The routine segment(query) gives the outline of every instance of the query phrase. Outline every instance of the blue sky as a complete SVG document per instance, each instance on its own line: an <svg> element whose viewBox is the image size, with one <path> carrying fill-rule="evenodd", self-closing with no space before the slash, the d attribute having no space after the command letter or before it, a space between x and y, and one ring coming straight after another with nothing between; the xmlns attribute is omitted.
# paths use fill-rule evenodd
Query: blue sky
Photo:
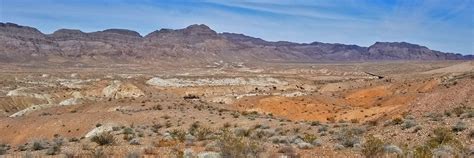
<svg viewBox="0 0 474 158"><path fill-rule="evenodd" d="M144 35L161 28L183 28L192 24L206 24L218 32L231 32L242 33L272 41L277 41L281 40L307 43L315 41L331 43L357 44L363 46L368 46L378 41L404 41L427 46L432 49L465 54L474 54L474 0L333 0L262 0L244 1L222 0L194 1L170 0L166 1L150 0L109 0L105 1L93 0L0 0L0 22L11 22L35 27L45 33L51 33L60 28L74 28L88 32L101 30L109 28L122 28L135 30Z"/></svg>

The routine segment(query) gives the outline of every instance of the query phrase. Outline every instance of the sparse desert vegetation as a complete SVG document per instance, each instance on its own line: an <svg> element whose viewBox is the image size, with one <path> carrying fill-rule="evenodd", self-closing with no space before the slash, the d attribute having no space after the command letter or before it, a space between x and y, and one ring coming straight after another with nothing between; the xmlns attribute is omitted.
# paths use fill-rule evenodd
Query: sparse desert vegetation
<svg viewBox="0 0 474 158"><path fill-rule="evenodd" d="M169 87L152 86L145 83L153 77L145 71L139 75L126 75L104 76L77 72L82 77L76 86L67 84L74 80L64 73L49 73L48 78L38 74L24 73L22 79L13 79L19 75L1 72L3 98L0 131L3 135L0 144L0 154L12 156L32 155L37 156L88 156L95 157L108 156L131 157L153 156L222 157L272 157L276 156L305 157L327 156L332 157L404 157L467 156L472 154L473 128L473 71L459 74L433 74L421 75L396 73L378 63L372 63L367 69L375 65L380 67L380 74L386 73L385 79L371 79L360 76L347 76L359 81L334 79L330 82L309 79L312 73L304 74L298 78L287 78L277 70L278 66L267 68L269 74L273 74L275 79L286 82L286 85L262 86L248 85ZM54 105L70 98L75 98L82 101L71 105ZM298 66L305 69L326 66L322 65ZM237 75L239 71L230 69L225 73ZM48 101L52 102L47 106L34 106ZM133 95L140 92L143 96ZM287 93L300 94L294 96ZM456 80L456 85L450 84Z"/></svg>

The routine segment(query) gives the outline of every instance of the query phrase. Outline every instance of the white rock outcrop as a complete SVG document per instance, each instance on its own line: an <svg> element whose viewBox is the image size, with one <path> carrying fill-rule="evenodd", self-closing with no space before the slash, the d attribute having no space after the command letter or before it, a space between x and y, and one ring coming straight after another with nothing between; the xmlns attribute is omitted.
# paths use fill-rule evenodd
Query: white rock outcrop
<svg viewBox="0 0 474 158"><path fill-rule="evenodd" d="M122 98L136 98L140 97L145 96L144 92L140 89L134 85L129 83L122 83L121 81L115 80L113 82L102 90L102 95L107 98L121 99Z"/></svg>
<svg viewBox="0 0 474 158"><path fill-rule="evenodd" d="M269 77L249 78L244 78L240 77L234 78L210 78L188 79L183 79L173 78L165 79L158 77L154 77L146 82L147 84L155 86L166 87L181 87L204 86L220 86L245 85L258 86L262 86L283 85L288 83L274 78Z"/></svg>

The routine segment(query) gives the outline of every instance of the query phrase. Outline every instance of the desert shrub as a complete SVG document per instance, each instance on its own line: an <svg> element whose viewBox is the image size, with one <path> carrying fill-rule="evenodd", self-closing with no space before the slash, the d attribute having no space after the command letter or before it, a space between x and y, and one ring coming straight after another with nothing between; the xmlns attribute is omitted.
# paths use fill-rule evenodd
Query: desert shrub
<svg viewBox="0 0 474 158"><path fill-rule="evenodd" d="M353 123L359 123L359 120L354 118L355 119L351 119L350 122Z"/></svg>
<svg viewBox="0 0 474 158"><path fill-rule="evenodd" d="M372 135L368 135L370 136L366 137L366 141L362 146L362 152L365 156L369 158L376 157L380 157L380 156L383 152L383 148L384 144L383 141L377 138Z"/></svg>
<svg viewBox="0 0 474 158"><path fill-rule="evenodd" d="M188 131L191 135L195 135L196 131L198 130L201 125L200 125L199 121L196 121L192 123L189 128Z"/></svg>
<svg viewBox="0 0 474 158"><path fill-rule="evenodd" d="M183 96L183 99L188 100L199 99L200 97L196 95L192 94L187 94L189 95Z"/></svg>
<svg viewBox="0 0 474 158"><path fill-rule="evenodd" d="M46 152L47 155L55 155L59 154L61 150L61 146L59 144L55 144L51 146L51 148L50 146Z"/></svg>
<svg viewBox="0 0 474 158"><path fill-rule="evenodd" d="M319 126L321 124L320 121L313 121L312 123L311 121L311 126Z"/></svg>
<svg viewBox="0 0 474 158"><path fill-rule="evenodd" d="M287 145L285 146L284 146L277 150L279 151L276 152L281 153L285 154L284 155L289 157L292 158L298 158L299 156L298 154L292 146L288 145Z"/></svg>
<svg viewBox="0 0 474 158"><path fill-rule="evenodd" d="M111 145L115 143L115 140L116 142L114 135L109 132L105 132L101 133L92 137L91 140L91 141L96 143L101 146L106 145Z"/></svg>
<svg viewBox="0 0 474 158"><path fill-rule="evenodd" d="M464 130L468 128L466 123L460 121L455 124L457 125L452 126L452 131L457 132L463 131Z"/></svg>
<svg viewBox="0 0 474 158"><path fill-rule="evenodd" d="M202 127L198 128L195 134L195 135L198 141L199 140L204 140L208 138L208 136L212 134L212 130L208 127Z"/></svg>
<svg viewBox="0 0 474 158"><path fill-rule="evenodd" d="M159 131L163 126L159 123L153 123L153 125L151 127L151 131L155 133L158 133Z"/></svg>
<svg viewBox="0 0 474 158"><path fill-rule="evenodd" d="M330 123L335 123L336 121L335 117L328 117L326 120Z"/></svg>
<svg viewBox="0 0 474 158"><path fill-rule="evenodd" d="M146 147L143 149L143 153L146 155L156 155L157 154L156 149L155 147L149 146L147 147Z"/></svg>
<svg viewBox="0 0 474 158"><path fill-rule="evenodd" d="M442 121L442 119L443 115L439 113L432 113L427 116L429 117L431 121Z"/></svg>
<svg viewBox="0 0 474 158"><path fill-rule="evenodd" d="M318 130L319 133L323 132L328 131L328 126L321 126Z"/></svg>
<svg viewBox="0 0 474 158"><path fill-rule="evenodd" d="M434 137L430 138L426 143L426 145L432 149L437 148L442 145L452 146L453 147L459 150L462 150L462 143L458 140L456 138L454 134L449 129L445 128L437 128L432 132L434 133Z"/></svg>
<svg viewBox="0 0 474 158"><path fill-rule="evenodd" d="M169 128L173 126L174 125L170 122L166 122L165 125L166 128Z"/></svg>
<svg viewBox="0 0 474 158"><path fill-rule="evenodd" d="M230 128L231 126L232 125L228 122L227 122L223 124L223 128Z"/></svg>
<svg viewBox="0 0 474 158"><path fill-rule="evenodd" d="M253 130L254 129L235 128L237 129L234 129L234 134L239 137L248 137L252 134Z"/></svg>
<svg viewBox="0 0 474 158"><path fill-rule="evenodd" d="M134 134L134 130L131 128L128 127L123 129L122 134L129 135L130 134Z"/></svg>
<svg viewBox="0 0 474 158"><path fill-rule="evenodd" d="M75 137L73 137L69 139L69 142L79 142L79 139Z"/></svg>
<svg viewBox="0 0 474 158"><path fill-rule="evenodd" d="M384 152L387 153L395 153L401 156L402 156L403 152L403 150L399 147L395 145L385 145L384 148Z"/></svg>
<svg viewBox="0 0 474 158"><path fill-rule="evenodd" d="M391 123L394 125L398 125L403 123L403 120L401 118L397 117L397 118L392 119Z"/></svg>
<svg viewBox="0 0 474 158"><path fill-rule="evenodd" d="M365 132L365 129L359 128L349 128L351 129L344 128L337 134L336 139L345 147L354 147L355 144L360 144L361 138L360 140L360 136Z"/></svg>
<svg viewBox="0 0 474 158"><path fill-rule="evenodd" d="M43 142L41 141L34 141L32 147L32 149L33 151L46 149L46 148Z"/></svg>
<svg viewBox="0 0 474 158"><path fill-rule="evenodd" d="M367 125L373 126L377 126L378 125L378 121L376 120L371 120L367 122Z"/></svg>
<svg viewBox="0 0 474 158"><path fill-rule="evenodd" d="M471 109L462 116L465 118L473 118L474 116L474 109Z"/></svg>
<svg viewBox="0 0 474 158"><path fill-rule="evenodd" d="M180 148L174 147L173 147L170 152L170 154L169 152L170 157L174 157L178 158L185 157L184 155L184 151L179 149Z"/></svg>
<svg viewBox="0 0 474 158"><path fill-rule="evenodd" d="M153 142L153 146L158 147L166 147L175 146L179 143L177 141L173 140L166 140L163 139L159 140L155 142Z"/></svg>
<svg viewBox="0 0 474 158"><path fill-rule="evenodd" d="M141 157L139 153L137 152L131 152L127 154L126 158L140 158Z"/></svg>
<svg viewBox="0 0 474 158"><path fill-rule="evenodd" d="M474 138L474 130L471 130L468 135L471 139Z"/></svg>
<svg viewBox="0 0 474 158"><path fill-rule="evenodd" d="M402 128L403 130L408 129L417 125L417 124L414 120L410 119L405 119L402 125Z"/></svg>
<svg viewBox="0 0 474 158"><path fill-rule="evenodd" d="M165 120L172 118L170 116L166 115L165 115L160 118L167 119Z"/></svg>
<svg viewBox="0 0 474 158"><path fill-rule="evenodd" d="M451 117L452 115L451 111L445 111L444 113L447 117Z"/></svg>
<svg viewBox="0 0 474 158"><path fill-rule="evenodd" d="M184 142L186 134L186 132L182 130L177 129L173 129L175 130L170 131L170 133L173 138L174 139L178 140L182 142Z"/></svg>
<svg viewBox="0 0 474 158"><path fill-rule="evenodd" d="M405 115L404 118L410 120L415 120L415 116L411 115Z"/></svg>
<svg viewBox="0 0 474 158"><path fill-rule="evenodd" d="M430 148L426 146L418 146L414 148L413 153L413 157L418 158L429 158L433 157L433 155Z"/></svg>
<svg viewBox="0 0 474 158"><path fill-rule="evenodd" d="M453 113L458 117L459 117L465 112L466 108L467 107L457 107L453 109L452 112Z"/></svg>
<svg viewBox="0 0 474 158"><path fill-rule="evenodd" d="M422 127L420 126L416 126L413 131L413 133L417 133L418 131L422 130Z"/></svg>
<svg viewBox="0 0 474 158"><path fill-rule="evenodd" d="M144 137L144 132L141 131L137 133L137 136L140 137Z"/></svg>
<svg viewBox="0 0 474 158"><path fill-rule="evenodd" d="M113 126L112 129L114 131L119 131L121 128L117 126Z"/></svg>
<svg viewBox="0 0 474 158"><path fill-rule="evenodd" d="M234 112L230 114L234 117L232 118L239 118L240 114L238 112Z"/></svg>
<svg viewBox="0 0 474 158"><path fill-rule="evenodd" d="M305 134L302 139L304 139L302 140L308 143L311 143L318 138L317 137L317 136L313 134Z"/></svg>
<svg viewBox="0 0 474 158"><path fill-rule="evenodd" d="M4 144L0 144L0 155L2 155L6 154L9 147L7 146L9 145Z"/></svg>
<svg viewBox="0 0 474 158"><path fill-rule="evenodd" d="M251 139L244 139L244 137L240 137L236 136L227 130L224 130L223 132L218 139L217 144L221 152L221 156L224 157L258 157L259 153L260 153L264 150L258 142L250 140Z"/></svg>
<svg viewBox="0 0 474 158"><path fill-rule="evenodd" d="M106 156L106 155L103 149L101 148L97 148L94 150L89 151L91 152L91 156L94 158L105 158Z"/></svg>

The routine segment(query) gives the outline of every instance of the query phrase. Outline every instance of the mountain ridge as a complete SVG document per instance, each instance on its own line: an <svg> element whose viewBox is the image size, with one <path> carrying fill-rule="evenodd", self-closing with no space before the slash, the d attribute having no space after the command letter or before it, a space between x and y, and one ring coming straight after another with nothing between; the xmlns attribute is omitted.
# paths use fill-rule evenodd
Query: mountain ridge
<svg viewBox="0 0 474 158"><path fill-rule="evenodd" d="M45 34L33 27L20 25L12 23L0 23L0 62L15 62L41 59L46 60L51 57L59 57L71 60L86 58L107 58L113 60L119 58L133 62L137 60L152 61L166 61L173 60L188 63L211 63L217 61L242 62L257 61L261 62L286 61L296 62L339 61L400 60L468 60L473 59L472 55L463 55L432 50L424 46L403 42L377 42L368 47L344 44L315 42L309 43L299 43L284 41L278 41L274 42L242 34L225 32L219 33L204 24L194 24L182 29L160 29L143 36L136 31L116 28L92 32L85 32L73 29L59 29L51 34Z"/></svg>

